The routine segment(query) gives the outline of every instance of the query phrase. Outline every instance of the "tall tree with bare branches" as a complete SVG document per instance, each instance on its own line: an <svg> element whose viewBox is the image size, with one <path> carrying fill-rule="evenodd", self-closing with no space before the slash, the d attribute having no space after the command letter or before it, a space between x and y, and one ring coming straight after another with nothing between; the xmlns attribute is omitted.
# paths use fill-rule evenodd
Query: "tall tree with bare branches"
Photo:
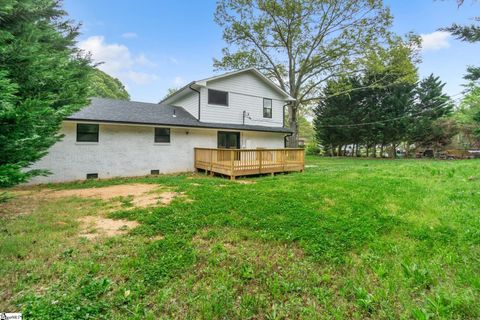
<svg viewBox="0 0 480 320"><path fill-rule="evenodd" d="M223 37L228 46L222 50L223 58L214 60L214 66L218 69L236 69L255 66L297 100L288 106L288 125L294 132L290 140L290 146L296 146L298 139L298 116L300 108L316 104L324 98L322 88L330 78L341 75L352 75L358 71L360 64L357 60L362 57L367 48L382 41L388 33L392 18L388 9L384 7L382 0L218 0L214 21L224 28Z"/></svg>

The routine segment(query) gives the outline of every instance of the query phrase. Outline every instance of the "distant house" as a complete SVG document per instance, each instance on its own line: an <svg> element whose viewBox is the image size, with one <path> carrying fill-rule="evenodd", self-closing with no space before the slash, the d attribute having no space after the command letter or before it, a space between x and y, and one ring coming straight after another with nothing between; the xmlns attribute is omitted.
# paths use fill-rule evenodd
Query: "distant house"
<svg viewBox="0 0 480 320"><path fill-rule="evenodd" d="M291 134L290 129L284 127L284 111L286 104L294 99L253 67L197 81L193 81L157 104L96 98L90 99L92 103L64 120L60 133L65 137L50 149L48 154L33 166L34 169L49 169L52 174L45 177L36 177L32 183L55 182L83 179L91 177L106 178L120 176L139 176L154 173L168 173L194 170L194 147L239 149L272 148L284 148L285 137Z"/></svg>

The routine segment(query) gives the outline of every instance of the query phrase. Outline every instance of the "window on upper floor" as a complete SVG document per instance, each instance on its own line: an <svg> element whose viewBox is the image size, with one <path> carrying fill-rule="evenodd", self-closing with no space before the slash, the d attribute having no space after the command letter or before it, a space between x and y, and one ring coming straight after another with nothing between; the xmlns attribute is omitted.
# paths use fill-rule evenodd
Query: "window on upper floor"
<svg viewBox="0 0 480 320"><path fill-rule="evenodd" d="M154 141L156 143L170 143L170 129L168 128L155 128L155 132Z"/></svg>
<svg viewBox="0 0 480 320"><path fill-rule="evenodd" d="M98 142L99 140L99 125L97 124L84 124L78 123L77 126L77 136L76 141L79 142Z"/></svg>
<svg viewBox="0 0 480 320"><path fill-rule="evenodd" d="M228 92L221 91L210 89L208 89L208 104L216 105L227 106L229 105Z"/></svg>
<svg viewBox="0 0 480 320"><path fill-rule="evenodd" d="M272 118L272 99L264 98L263 101L263 117L266 118Z"/></svg>

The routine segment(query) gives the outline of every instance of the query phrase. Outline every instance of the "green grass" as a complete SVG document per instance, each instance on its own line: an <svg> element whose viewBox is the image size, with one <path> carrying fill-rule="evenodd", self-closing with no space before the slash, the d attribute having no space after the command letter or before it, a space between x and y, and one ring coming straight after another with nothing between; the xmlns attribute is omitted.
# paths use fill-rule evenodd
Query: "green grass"
<svg viewBox="0 0 480 320"><path fill-rule="evenodd" d="M131 198L123 199L122 204L110 217L137 220L141 225L126 235L94 241L79 238L77 217L104 213L110 204L100 200L76 198L40 199L29 214L7 214L0 218L0 311L22 311L26 319L155 319L159 318L252 319L316 318L321 319L476 319L480 318L480 161L377 160L308 158L306 172L267 177L251 178L256 184L240 184L223 179L194 175L165 176L51 185L54 189L86 188L137 182L159 184L186 195L163 207L130 210Z"/></svg>

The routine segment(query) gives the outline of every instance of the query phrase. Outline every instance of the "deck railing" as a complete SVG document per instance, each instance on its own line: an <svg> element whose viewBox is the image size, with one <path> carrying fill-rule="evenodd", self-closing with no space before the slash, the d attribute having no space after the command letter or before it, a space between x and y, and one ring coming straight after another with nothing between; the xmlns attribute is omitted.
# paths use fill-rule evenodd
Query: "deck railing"
<svg viewBox="0 0 480 320"><path fill-rule="evenodd" d="M304 171L304 149L289 148L275 149L224 149L202 148L195 148L195 168L204 170L213 173L218 173L230 176L233 180L237 176L269 173L273 174L277 172Z"/></svg>

